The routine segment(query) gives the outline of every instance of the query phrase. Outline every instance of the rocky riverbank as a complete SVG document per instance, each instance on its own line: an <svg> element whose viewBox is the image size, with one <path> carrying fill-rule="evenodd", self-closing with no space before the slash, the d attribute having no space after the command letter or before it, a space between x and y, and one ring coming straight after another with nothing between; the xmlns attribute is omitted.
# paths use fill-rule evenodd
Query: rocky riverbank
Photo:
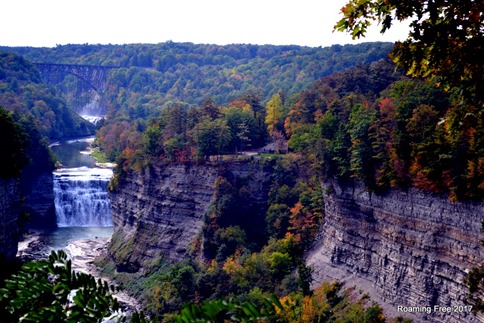
<svg viewBox="0 0 484 323"><path fill-rule="evenodd" d="M75 241L67 245L65 250L72 262L72 270L79 272L83 272L108 281L111 285L115 283L101 276L99 268L94 264L94 260L106 251L110 238L98 238L83 239ZM44 232L32 232L24 236L23 240L19 242L17 256L22 262L39 260L47 258L50 253L53 249L49 247L48 240ZM122 291L115 294L120 303L126 310L126 312L141 311L142 307L137 301Z"/></svg>
<svg viewBox="0 0 484 323"><path fill-rule="evenodd" d="M46 233L42 231L32 231L27 234L24 234L21 240L18 244L18 250L16 256L21 262L35 261L47 258L51 251L48 245L48 240L46 237Z"/></svg>
<svg viewBox="0 0 484 323"><path fill-rule="evenodd" d="M99 268L94 264L94 260L98 257L103 255L107 248L110 238L93 238L91 239L86 239L78 240L72 243L68 244L65 251L69 256L72 261L72 270L85 273L90 274L97 278L100 278L107 281L111 284L115 284L115 283L101 276ZM140 312L142 309L141 305L133 298L124 292L121 291L114 293L119 302L129 311L136 311Z"/></svg>

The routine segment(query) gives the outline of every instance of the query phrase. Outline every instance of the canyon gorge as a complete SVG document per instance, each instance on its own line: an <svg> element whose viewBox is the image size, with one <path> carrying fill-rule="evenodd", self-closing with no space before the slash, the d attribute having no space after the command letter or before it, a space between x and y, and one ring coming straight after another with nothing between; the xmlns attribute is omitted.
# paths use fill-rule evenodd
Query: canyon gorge
<svg viewBox="0 0 484 323"><path fill-rule="evenodd" d="M484 269L484 117L478 106L420 79L410 78L386 57L392 44L377 43L358 46L334 46L325 50L290 46L202 45L169 42L157 45L70 45L42 51L26 48L16 49L32 61L44 56L53 61L65 56L64 64L46 64L50 67L102 71L104 88L95 95L78 76L67 73L57 84L44 84L37 68L21 56L0 53L0 85L11 92L0 94L0 117L15 126L5 136L18 144L10 147L13 163L4 158L0 173L0 258L14 263L45 258L52 249L65 248L98 274L119 286L143 305L150 319L172 320L185 305L231 297L261 305L270 295L295 305L277 318L284 322L317 321L369 321L406 317L416 322L484 322L484 314L472 312L468 278L475 268ZM99 123L90 124L65 107L83 102L81 98L100 101L91 106ZM21 250L36 233L40 252L29 258L16 251L24 233L35 233L20 243ZM477 279L480 289L472 295L483 298L483 271ZM18 96L22 106L12 105L8 98ZM84 240L82 248L70 242Z"/></svg>
<svg viewBox="0 0 484 323"><path fill-rule="evenodd" d="M484 260L482 249L479 245L481 223L484 212L483 204L451 202L445 197L423 193L415 189L406 191L392 190L384 194L370 193L361 186L345 186L332 182L323 184L325 193L324 199L325 215L318 237L306 257L306 261L314 270L313 275L315 287L324 280L340 280L375 295L377 300L389 305L390 312L396 316L405 316L405 312L397 311L397 306L457 306L457 310L445 313L437 311L415 314L414 320L482 322L483 316L473 316L469 310L458 310L466 305L468 288L463 281L470 268L482 265ZM180 261L199 238L203 226L205 214L213 198L215 180L221 174L218 165L163 165L149 168L141 174L131 173L120 183L118 189L110 194L113 209L114 233L109 250L117 265L118 270L136 272L155 259L166 258L173 262ZM261 204L267 197L267 186L272 174L251 163L238 163L223 169L233 177L249 177Z"/></svg>

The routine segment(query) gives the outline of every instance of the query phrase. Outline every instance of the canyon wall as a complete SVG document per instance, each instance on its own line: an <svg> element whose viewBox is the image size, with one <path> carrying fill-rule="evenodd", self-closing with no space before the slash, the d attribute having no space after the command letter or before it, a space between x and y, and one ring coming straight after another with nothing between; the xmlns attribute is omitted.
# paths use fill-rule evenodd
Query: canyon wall
<svg viewBox="0 0 484 323"><path fill-rule="evenodd" d="M423 321L444 322L448 321L465 322L484 322L483 316L476 317L470 314L466 302L468 290L463 281L470 268L484 265L484 250L479 246L481 223L484 219L484 203L477 204L467 203L453 203L442 197L426 194L413 189L406 191L391 191L382 196L370 193L360 186L342 187L335 182L324 184L325 198L325 220L312 250L308 253L307 263L315 269L313 275L315 286L323 280L334 279L345 281L348 286L355 285L369 293L372 297L389 305L384 308L396 316L408 316L406 311L419 311L412 317L416 322ZM435 305L447 308L434 308Z"/></svg>
<svg viewBox="0 0 484 323"><path fill-rule="evenodd" d="M324 184L325 218L313 247L307 254L307 263L314 268L313 276L315 287L324 280L340 280L346 282L347 287L354 285L366 292L375 300L382 304L387 314L413 318L415 322L430 321L483 322L483 316L474 317L466 306L468 289L463 281L470 268L484 265L483 248L479 246L481 223L484 219L484 203L452 203L445 198L411 189L407 191L393 190L383 195L368 192L361 186L340 186L335 182ZM214 197L215 182L218 176L229 178L232 183L242 178L251 192L252 199L261 205L267 202L267 194L272 173L256 163L246 163L219 165L154 165L141 172L132 172L119 182L119 189L110 193L113 214L114 232L109 248L109 252L119 271L136 272L163 258L172 262L180 261L186 257L196 242L200 243L200 237L207 211ZM411 310L421 312L414 315L408 314Z"/></svg>
<svg viewBox="0 0 484 323"><path fill-rule="evenodd" d="M0 256L0 260L6 259L7 260L11 260L15 258L17 251L20 231L19 233L20 188L19 181L15 179L6 180L0 179Z"/></svg>
<svg viewBox="0 0 484 323"><path fill-rule="evenodd" d="M142 173L130 173L118 184L120 189L110 192L110 197L113 216L114 231L109 248L111 254L116 263L118 270L131 272L135 272L148 263L163 258L173 261L181 260L187 252L190 245L201 231L205 213L211 201L213 193L213 185L218 174L217 168L207 166L174 165L147 167Z"/></svg>
<svg viewBox="0 0 484 323"><path fill-rule="evenodd" d="M185 258L201 233L206 213L212 201L214 194L215 182L218 176L222 176L232 181L243 179L247 184L253 198L253 203L266 203L270 179L270 173L263 170L258 163L239 163L204 165L187 165L183 164L153 165L141 172L132 172L119 182L118 190L109 192L113 216L114 232L109 247L109 252L119 271L135 272L163 258L172 262L180 261Z"/></svg>
<svg viewBox="0 0 484 323"><path fill-rule="evenodd" d="M21 211L29 214L29 220L26 224L26 228L31 229L52 229L57 227L56 220L53 185L53 173L50 170L36 173L30 173L22 176L21 185L24 198Z"/></svg>

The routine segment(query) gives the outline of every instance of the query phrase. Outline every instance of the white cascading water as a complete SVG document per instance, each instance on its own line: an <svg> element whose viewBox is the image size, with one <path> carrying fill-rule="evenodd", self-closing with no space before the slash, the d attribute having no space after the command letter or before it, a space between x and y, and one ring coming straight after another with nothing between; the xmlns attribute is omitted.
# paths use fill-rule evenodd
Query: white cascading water
<svg viewBox="0 0 484 323"><path fill-rule="evenodd" d="M54 185L55 205L58 227L72 227L74 226L83 227L96 226L94 227L112 226L112 220L109 200L107 194L107 189L108 183L113 174L112 169L80 167L78 168L64 168L53 172L54 178Z"/></svg>

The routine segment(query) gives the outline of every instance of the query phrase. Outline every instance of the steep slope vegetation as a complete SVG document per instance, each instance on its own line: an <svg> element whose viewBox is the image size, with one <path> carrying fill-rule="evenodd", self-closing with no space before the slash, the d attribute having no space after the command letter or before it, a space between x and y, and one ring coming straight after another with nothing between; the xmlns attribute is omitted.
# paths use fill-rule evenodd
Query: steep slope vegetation
<svg viewBox="0 0 484 323"><path fill-rule="evenodd" d="M44 136L50 139L59 139L85 136L94 134L94 126L80 117L71 110L60 96L50 87L42 82L39 72L33 65L33 64L22 57L11 53L0 52L0 105L8 110L16 113L18 119L22 119L30 123Z"/></svg>
<svg viewBox="0 0 484 323"><path fill-rule="evenodd" d="M182 101L191 104L200 104L206 97L212 97L216 103L223 104L250 91L260 92L261 101L266 101L274 94L281 91L290 96L307 87L319 78L352 66L369 63L387 56L393 45L389 43L369 43L358 45L335 46L323 48L316 48L296 46L286 46L235 44L225 46L201 44L167 42L158 44L96 45L66 45L53 48L7 47L0 48L17 53L34 62L115 66L121 68L112 71L109 82L110 86L108 92L110 108L131 118L146 117L154 109L170 101ZM78 81L74 76L65 76L62 86L67 99L71 98Z"/></svg>
<svg viewBox="0 0 484 323"><path fill-rule="evenodd" d="M383 60L337 73L316 82L311 88L287 100L271 100L266 107L280 105L281 116L269 120L275 140L287 138L294 153L280 159L259 178L254 170L247 178L230 175L221 178L218 167L230 169L238 163L211 163L205 154L197 155L203 148L199 130L223 129L231 109L254 116L254 108L246 98L229 102L226 107L206 103L189 109L173 106L153 120L137 145L127 145L120 160L112 196L116 211L116 233L110 250L118 270L131 271L138 283L130 285L128 276L118 273L118 278L142 298L156 314L177 310L183 301L231 295L253 300L273 292L294 302L294 308L307 309L311 298L300 297L308 293L312 267L315 288L325 278L359 277L364 280L361 289L372 286L391 314L404 316L405 312L396 310L397 305L409 307L425 303L425 307L416 318L437 321L448 319L478 321L466 306L467 287L464 282L467 270L484 262L479 248L480 221L482 217L482 171L475 168L483 157L478 134L483 130L478 114L464 116L470 131L462 133L462 124L455 123L463 107L450 96L419 80L410 79L395 71L392 64ZM258 208L257 218L265 223L252 222L253 210L246 209L248 202L256 200L250 188L254 182L267 185L264 206ZM435 305L457 307L451 314L433 310ZM166 145L172 138L184 139L185 146ZM192 182L196 199L183 197ZM206 151L208 156L231 152L214 149ZM183 292L162 293L156 286ZM189 218L192 225L186 228L180 218ZM301 256L312 246L305 265ZM152 234L159 223L163 233ZM297 281L290 271L296 268L299 274ZM270 110L257 106L266 117ZM255 228L263 230L261 235L249 231ZM349 284L359 284L362 280L350 279ZM180 264L168 265L188 256ZM219 130L209 136L217 139ZM265 156L254 156L262 162Z"/></svg>
<svg viewBox="0 0 484 323"><path fill-rule="evenodd" d="M11 158L2 158L0 174L5 174L10 177L21 177L21 195L23 199L21 212L37 222L41 227L50 227L55 226L55 220L52 181L52 171L54 167L54 158L48 146L50 140L58 140L75 137L94 135L95 126L80 117L69 108L66 103L53 88L42 82L39 72L34 65L22 57L11 53L0 52L0 108L19 125L25 142L25 147L16 151L24 161L21 167L10 161ZM2 137L2 153L9 151L7 146L14 142L14 137L6 135Z"/></svg>

